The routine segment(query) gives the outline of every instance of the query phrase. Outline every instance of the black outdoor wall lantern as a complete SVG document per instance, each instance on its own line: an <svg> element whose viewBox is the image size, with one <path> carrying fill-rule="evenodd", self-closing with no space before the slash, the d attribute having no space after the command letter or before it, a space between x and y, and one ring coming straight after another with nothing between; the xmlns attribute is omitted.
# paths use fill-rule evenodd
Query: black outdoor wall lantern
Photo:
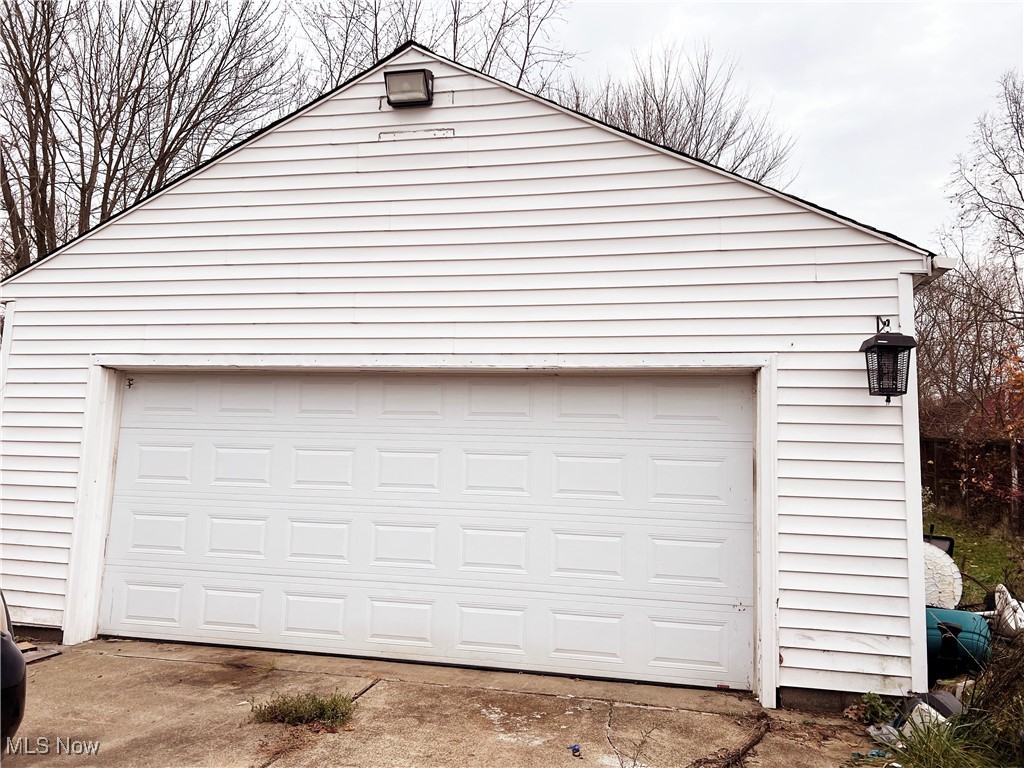
<svg viewBox="0 0 1024 768"><path fill-rule="evenodd" d="M911 349L917 346L915 339L910 336L890 332L890 321L877 317L877 333L863 342L859 350L865 353L869 391L871 396L885 396L887 404L891 402L891 397L905 395L908 389Z"/></svg>
<svg viewBox="0 0 1024 768"><path fill-rule="evenodd" d="M388 104L394 108L428 106L432 105L433 95L433 73L427 69L411 69L409 70L400 70L384 71L384 77Z"/></svg>

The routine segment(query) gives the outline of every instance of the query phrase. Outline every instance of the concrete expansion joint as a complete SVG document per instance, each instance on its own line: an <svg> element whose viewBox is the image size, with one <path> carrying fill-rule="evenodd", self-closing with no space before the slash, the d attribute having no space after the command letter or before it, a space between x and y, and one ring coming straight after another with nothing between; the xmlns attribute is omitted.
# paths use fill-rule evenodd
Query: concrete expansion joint
<svg viewBox="0 0 1024 768"><path fill-rule="evenodd" d="M351 697L353 702L357 701L361 697L372 689L379 683L381 682L381 678L374 678L371 682L366 685Z"/></svg>
<svg viewBox="0 0 1024 768"><path fill-rule="evenodd" d="M622 702L614 700L595 699L595 701L600 701L608 704L613 707L632 708L652 711L675 712L689 712L697 714L704 714L730 716L735 713L725 711L720 712L704 709L698 709L690 707L675 707L664 705L645 704L633 702Z"/></svg>

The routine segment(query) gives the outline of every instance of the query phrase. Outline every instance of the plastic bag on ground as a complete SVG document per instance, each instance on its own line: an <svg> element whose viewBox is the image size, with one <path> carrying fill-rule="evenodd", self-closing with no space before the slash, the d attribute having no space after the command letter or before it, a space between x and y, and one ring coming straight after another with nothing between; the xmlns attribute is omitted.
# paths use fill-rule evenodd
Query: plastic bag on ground
<svg viewBox="0 0 1024 768"><path fill-rule="evenodd" d="M1012 639L1024 635L1024 605L1018 600L1012 597L1008 589L1002 584L998 584L995 590L995 610L991 620L992 629L994 633L1003 637Z"/></svg>
<svg viewBox="0 0 1024 768"><path fill-rule="evenodd" d="M914 708L899 731L905 736L909 735L915 729L923 729L947 723L947 719L936 710L927 704L921 703Z"/></svg>
<svg viewBox="0 0 1024 768"><path fill-rule="evenodd" d="M903 744L900 738L900 734L893 725L886 724L869 726L867 730L870 737L878 744L895 748L902 748Z"/></svg>

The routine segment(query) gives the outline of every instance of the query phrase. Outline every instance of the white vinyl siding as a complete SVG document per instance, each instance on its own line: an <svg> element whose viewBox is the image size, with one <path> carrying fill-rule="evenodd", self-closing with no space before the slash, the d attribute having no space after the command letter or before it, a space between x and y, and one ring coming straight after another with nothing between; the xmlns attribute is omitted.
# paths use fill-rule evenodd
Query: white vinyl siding
<svg viewBox="0 0 1024 768"><path fill-rule="evenodd" d="M922 254L778 196L634 141L412 50L393 63L433 69L437 96L431 109L380 110L383 75L373 73L214 163L3 286L4 298L18 299L3 406L3 585L18 620L59 625L76 489L88 364L93 354L207 355L213 366L235 355L450 354L596 355L614 353L778 353L778 465L778 496L780 685L897 692L910 684L906 478L901 404L885 407L866 392L861 341L874 331L875 315L898 315L898 274L923 271ZM393 132L451 128L454 138L388 140Z"/></svg>

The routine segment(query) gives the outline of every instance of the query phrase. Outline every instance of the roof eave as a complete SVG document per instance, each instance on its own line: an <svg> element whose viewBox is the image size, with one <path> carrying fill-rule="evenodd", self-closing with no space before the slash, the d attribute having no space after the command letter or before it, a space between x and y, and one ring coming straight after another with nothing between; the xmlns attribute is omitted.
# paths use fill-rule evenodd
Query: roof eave
<svg viewBox="0 0 1024 768"><path fill-rule="evenodd" d="M927 286L948 272L957 268L959 262L958 258L942 255L930 254L930 258L928 264L929 269L927 273L915 276L914 285L914 289L915 293L919 290Z"/></svg>

